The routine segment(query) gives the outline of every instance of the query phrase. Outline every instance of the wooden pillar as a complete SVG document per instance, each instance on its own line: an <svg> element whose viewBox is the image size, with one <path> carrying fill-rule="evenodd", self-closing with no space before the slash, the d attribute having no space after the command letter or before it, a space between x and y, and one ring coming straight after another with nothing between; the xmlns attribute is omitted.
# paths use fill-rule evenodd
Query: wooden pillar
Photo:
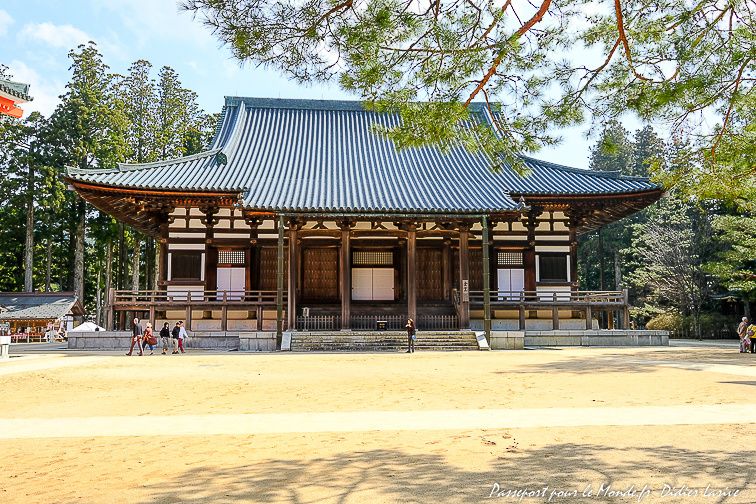
<svg viewBox="0 0 756 504"><path fill-rule="evenodd" d="M227 302L228 301L227 297L227 293L224 290L222 300L223 298L223 303L221 313L221 331L226 331L227 329L228 311Z"/></svg>
<svg viewBox="0 0 756 504"><path fill-rule="evenodd" d="M482 250L483 284L484 323L484 328L486 340L490 343L491 333L491 316L490 293L490 254L489 231L487 216L482 216Z"/></svg>
<svg viewBox="0 0 756 504"><path fill-rule="evenodd" d="M615 314L614 310L608 310L608 322L607 329L611 330L615 328L614 326L615 318L614 316Z"/></svg>
<svg viewBox="0 0 756 504"><path fill-rule="evenodd" d="M155 307L154 305L150 305L149 312L149 321L153 328L153 330L156 330L155 323ZM158 332L160 331L155 331Z"/></svg>
<svg viewBox="0 0 756 504"><path fill-rule="evenodd" d="M161 238L159 243L158 262L158 279L157 284L159 288L164 286L167 279L168 250L167 239Z"/></svg>
<svg viewBox="0 0 756 504"><path fill-rule="evenodd" d="M580 216L577 210L570 210L567 215L568 219L569 239L570 269L570 279L571 289L575 291L579 290L578 263L578 250L577 231L580 221Z"/></svg>
<svg viewBox="0 0 756 504"><path fill-rule="evenodd" d="M525 311L524 304L520 304L518 308L519 328L519 330L524 331L526 327L525 318Z"/></svg>
<svg viewBox="0 0 756 504"><path fill-rule="evenodd" d="M468 248L469 236L469 227L465 224L461 224L459 234L459 274L460 302L459 319L460 329L469 329L470 324L469 321L469 252Z"/></svg>
<svg viewBox="0 0 756 504"><path fill-rule="evenodd" d="M416 235L416 224L410 224L407 228L407 264L406 268L407 276L407 317L413 319L417 323L417 306L416 302L417 294Z"/></svg>
<svg viewBox="0 0 756 504"><path fill-rule="evenodd" d="M559 328L559 315L558 308L556 305L556 293L553 293L553 300L554 304L552 307L552 329L554 330L558 330Z"/></svg>
<svg viewBox="0 0 756 504"><path fill-rule="evenodd" d="M442 258L443 292L444 301L451 299L452 273L451 244L450 239L445 238L443 242Z"/></svg>
<svg viewBox="0 0 756 504"><path fill-rule="evenodd" d="M213 246L214 234L214 226L219 222L219 218L214 216L220 211L218 207L209 206L200 208L204 215L201 221L206 227L206 241L205 280L205 290L217 290L217 248Z"/></svg>
<svg viewBox="0 0 756 504"><path fill-rule="evenodd" d="M191 305L187 304L185 311L185 319L186 329L187 331L191 331L192 319L192 312ZM191 298L191 294L188 294L188 298L186 299L190 300Z"/></svg>
<svg viewBox="0 0 756 504"><path fill-rule="evenodd" d="M288 282L288 293L287 316L288 326L289 330L296 330L296 300L297 276L297 267L298 263L297 256L299 247L297 245L297 225L293 220L289 225L289 252L288 257L289 261Z"/></svg>
<svg viewBox="0 0 756 504"><path fill-rule="evenodd" d="M341 224L341 235L340 258L339 265L341 305L341 329L350 329L351 325L351 264L350 259L351 255L350 240L350 223L346 222Z"/></svg>
<svg viewBox="0 0 756 504"><path fill-rule="evenodd" d="M628 289L623 289L623 299L622 318L623 322L622 323L622 328L628 330L626 329L630 329L629 303L629 294Z"/></svg>
<svg viewBox="0 0 756 504"><path fill-rule="evenodd" d="M277 296L276 300L277 310L277 348L280 349L283 330L283 300L284 278L284 216L280 214L277 225L278 229L277 265Z"/></svg>
<svg viewBox="0 0 756 504"><path fill-rule="evenodd" d="M589 303L586 307L586 330L591 330L592 328L592 309Z"/></svg>
<svg viewBox="0 0 756 504"><path fill-rule="evenodd" d="M525 275L524 282L524 290L533 293L536 291L536 264L535 241L535 232L537 225L537 217L541 210L534 207L528 212L525 224L527 231L527 245L523 255Z"/></svg>

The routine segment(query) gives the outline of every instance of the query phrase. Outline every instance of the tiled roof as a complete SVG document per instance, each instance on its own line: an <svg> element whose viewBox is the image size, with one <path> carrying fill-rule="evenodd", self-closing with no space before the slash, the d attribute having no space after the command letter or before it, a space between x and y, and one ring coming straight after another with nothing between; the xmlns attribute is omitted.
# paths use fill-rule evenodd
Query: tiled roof
<svg viewBox="0 0 756 504"><path fill-rule="evenodd" d="M0 79L0 91L19 100L26 101L32 101L32 98L29 94L30 85L2 79Z"/></svg>
<svg viewBox="0 0 756 504"><path fill-rule="evenodd" d="M33 319L50 320L56 320L70 313L77 315L84 314L81 306L76 297L69 293L58 293L52 294L0 293L0 303L7 311L0 310L0 321L13 320L29 320Z"/></svg>
<svg viewBox="0 0 756 504"><path fill-rule="evenodd" d="M510 168L493 174L490 160L480 153L472 153L459 146L444 152L435 147L413 148L398 151L389 140L373 132L373 125L391 126L397 124L399 116L365 111L360 102L291 100L228 97L210 150L193 156L143 165L120 165L118 169L86 171L70 168L68 176L79 181L118 187L181 191L217 191L240 192L246 207L263 210L325 212L390 212L467 213L505 211L517 206L509 194L608 194L656 191L660 187L644 179L621 176L615 173L582 170L522 157L531 173L523 178ZM473 112L482 120L489 121L484 108L474 103ZM219 153L225 154L227 164L218 161Z"/></svg>

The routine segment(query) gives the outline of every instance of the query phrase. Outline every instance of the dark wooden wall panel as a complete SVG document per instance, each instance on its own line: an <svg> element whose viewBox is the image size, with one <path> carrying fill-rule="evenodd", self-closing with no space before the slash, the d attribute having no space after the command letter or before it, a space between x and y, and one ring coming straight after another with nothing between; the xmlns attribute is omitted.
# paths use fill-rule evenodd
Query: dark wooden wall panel
<svg viewBox="0 0 756 504"><path fill-rule="evenodd" d="M335 301L339 300L338 263L339 257L337 248L305 248L302 252L303 283L302 288L302 299L309 301Z"/></svg>
<svg viewBox="0 0 756 504"><path fill-rule="evenodd" d="M273 291L277 290L277 247L262 247L260 251L259 289L266 291ZM288 280L288 252L284 253L284 289L285 291Z"/></svg>
<svg viewBox="0 0 756 504"><path fill-rule="evenodd" d="M470 290L475 291L483 290L483 274L482 249L469 249L469 260Z"/></svg>
<svg viewBox="0 0 756 504"><path fill-rule="evenodd" d="M426 248L417 248L417 292L418 300L423 301L435 301L444 299L443 290L443 274L442 249Z"/></svg>

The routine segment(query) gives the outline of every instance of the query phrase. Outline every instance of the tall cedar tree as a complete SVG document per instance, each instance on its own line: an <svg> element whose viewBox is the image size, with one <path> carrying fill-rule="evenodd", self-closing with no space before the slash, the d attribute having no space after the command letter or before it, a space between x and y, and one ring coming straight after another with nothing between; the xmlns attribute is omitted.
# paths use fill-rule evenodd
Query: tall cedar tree
<svg viewBox="0 0 756 504"><path fill-rule="evenodd" d="M91 42L70 52L72 77L66 87L67 91L61 98L61 103L52 114L51 121L57 146L65 163L73 165L80 169L105 168L115 167L117 162L123 159L126 150L125 133L127 126L122 101L118 99L118 90L115 77L110 72L95 44ZM85 285L85 253L88 205L77 196L72 196L73 220L70 224L76 229L72 236L74 248L73 283L74 293L84 301Z"/></svg>

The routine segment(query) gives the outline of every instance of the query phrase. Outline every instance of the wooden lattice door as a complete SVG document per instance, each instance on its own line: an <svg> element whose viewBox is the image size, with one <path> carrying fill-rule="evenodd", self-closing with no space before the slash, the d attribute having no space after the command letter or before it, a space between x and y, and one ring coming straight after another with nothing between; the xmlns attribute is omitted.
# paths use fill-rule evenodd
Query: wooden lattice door
<svg viewBox="0 0 756 504"><path fill-rule="evenodd" d="M303 272L302 299L310 301L338 301L338 286L338 250L334 248L304 248L303 253Z"/></svg>
<svg viewBox="0 0 756 504"><path fill-rule="evenodd" d="M263 247L260 252L259 289L265 291L273 291L277 290L277 247ZM284 253L284 291L287 287L288 271L288 253Z"/></svg>
<svg viewBox="0 0 756 504"><path fill-rule="evenodd" d="M417 248L417 292L418 300L423 301L435 301L444 299L443 286L443 271L442 250L431 248Z"/></svg>

